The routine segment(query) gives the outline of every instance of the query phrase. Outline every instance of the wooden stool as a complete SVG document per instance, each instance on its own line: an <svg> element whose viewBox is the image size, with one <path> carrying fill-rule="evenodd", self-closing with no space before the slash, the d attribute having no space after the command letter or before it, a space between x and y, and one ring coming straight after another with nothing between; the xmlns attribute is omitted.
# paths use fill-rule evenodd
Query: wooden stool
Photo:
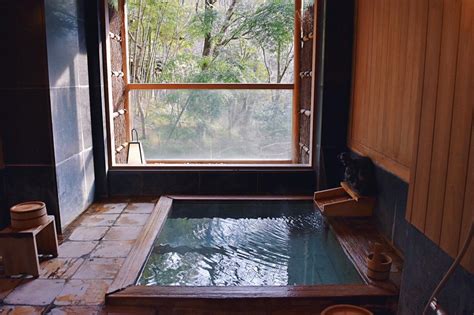
<svg viewBox="0 0 474 315"><path fill-rule="evenodd" d="M5 273L7 276L23 274L27 274L38 278L40 269L38 255L51 255L54 257L58 257L58 244L54 216L48 216L47 221L45 224L30 229L22 230L15 230L10 227L6 228L0 232L0 254L3 258Z"/></svg>

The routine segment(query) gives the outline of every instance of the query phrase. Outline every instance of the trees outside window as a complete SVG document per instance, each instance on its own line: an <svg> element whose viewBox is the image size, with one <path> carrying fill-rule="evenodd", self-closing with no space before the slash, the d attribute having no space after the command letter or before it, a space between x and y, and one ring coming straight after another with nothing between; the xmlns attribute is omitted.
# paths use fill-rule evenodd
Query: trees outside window
<svg viewBox="0 0 474 315"><path fill-rule="evenodd" d="M134 127L139 131L147 159L160 161L183 160L223 160L292 160L292 121L295 60L295 31L295 1L291 0L126 0L128 14L129 100Z"/></svg>

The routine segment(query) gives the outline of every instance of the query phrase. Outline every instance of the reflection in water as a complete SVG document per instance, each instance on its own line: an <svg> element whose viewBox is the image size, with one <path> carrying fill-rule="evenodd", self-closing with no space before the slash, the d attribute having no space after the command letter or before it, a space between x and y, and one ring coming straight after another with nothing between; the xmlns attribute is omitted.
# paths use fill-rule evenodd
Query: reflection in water
<svg viewBox="0 0 474 315"><path fill-rule="evenodd" d="M354 268L345 256L331 232L324 225L320 214L312 209L311 203L284 203L280 202L257 205L244 203L222 204L182 204L174 207L159 236L138 282L142 285L220 286L255 286L357 283L362 282Z"/></svg>

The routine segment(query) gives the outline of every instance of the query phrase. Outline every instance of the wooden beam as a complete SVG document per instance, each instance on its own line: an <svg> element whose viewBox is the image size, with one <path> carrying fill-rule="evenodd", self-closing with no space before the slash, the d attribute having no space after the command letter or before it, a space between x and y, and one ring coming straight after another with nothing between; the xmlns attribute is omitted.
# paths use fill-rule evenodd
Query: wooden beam
<svg viewBox="0 0 474 315"><path fill-rule="evenodd" d="M144 304L149 305L161 298L171 298L221 299L254 299L265 298L269 299L274 298L302 298L306 297L313 298L331 297L382 296L394 296L397 294L393 291L372 285L360 284L347 284L345 285L328 285L306 286L255 286L251 287L225 286L196 287L172 286L134 286L127 288L108 297L108 303L115 299L122 300L127 300L138 305Z"/></svg>
<svg viewBox="0 0 474 315"><path fill-rule="evenodd" d="M318 70L317 63L317 40L312 40L312 73L314 74L311 79L311 101L310 112L312 113L316 113L317 111L316 107L317 103L317 68ZM313 138L314 130L314 123L317 118L316 114L313 114L310 120L310 139L309 144L310 148L309 157L310 164L313 165L314 159L314 136ZM313 21L313 34L317 34L318 5L318 0L314 0L313 9L314 10L313 15L314 16Z"/></svg>
<svg viewBox="0 0 474 315"><path fill-rule="evenodd" d="M299 159L299 144L300 122L299 108L300 94L300 66L301 44L301 22L302 16L301 12L302 0L295 0L294 25L294 70L294 87L293 94L292 129L292 158L294 163L298 163Z"/></svg>
<svg viewBox="0 0 474 315"><path fill-rule="evenodd" d="M309 201L314 198L311 196L287 195L279 196L256 195L254 196L243 196L221 195L218 196L214 195L205 196L187 195L167 195L167 197L173 200L190 201L190 200L195 201Z"/></svg>
<svg viewBox="0 0 474 315"><path fill-rule="evenodd" d="M115 135L113 127L114 125L112 114L113 110L113 102L111 78L111 46L109 33L110 32L108 0L102 0L100 3L102 25L101 34L106 43L102 45L102 54L104 62L104 77L105 95L104 93L106 108L106 127L108 135L107 151L108 161L108 166L111 167L115 164L115 150L114 146L115 140Z"/></svg>
<svg viewBox="0 0 474 315"><path fill-rule="evenodd" d="M129 69L128 46L128 28L127 11L126 0L119 0L119 11L121 15L122 20L121 31L121 37L123 40L119 43L121 43L122 55L122 65L123 79L126 86L129 84ZM130 132L132 127L131 126L129 99L128 91L125 88L124 95L124 108L126 112L125 120L126 142L131 140Z"/></svg>
<svg viewBox="0 0 474 315"><path fill-rule="evenodd" d="M292 160L195 160L191 159L183 160L161 160L154 159L150 160L146 160L147 163L156 164L190 164L188 163L197 164L263 164L261 163L268 164L292 164Z"/></svg>
<svg viewBox="0 0 474 315"><path fill-rule="evenodd" d="M126 86L127 91L134 90L149 90L170 89L174 89L211 90L234 90L232 89L241 90L290 90L294 89L294 84L259 83L131 83Z"/></svg>

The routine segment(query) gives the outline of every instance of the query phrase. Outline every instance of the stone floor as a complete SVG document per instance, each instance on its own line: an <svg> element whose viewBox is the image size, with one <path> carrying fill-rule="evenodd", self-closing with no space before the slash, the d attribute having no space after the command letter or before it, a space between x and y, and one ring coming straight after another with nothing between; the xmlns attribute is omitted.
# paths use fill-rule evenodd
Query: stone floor
<svg viewBox="0 0 474 315"><path fill-rule="evenodd" d="M153 314L153 310L126 308L113 308L104 306L105 293L115 277L147 220L154 207L156 201L148 200L144 202L135 202L124 201L112 203L98 203L93 205L82 215L60 236L59 257L41 262L41 273L38 279L13 279L4 277L0 273L0 315L9 314Z"/></svg>

